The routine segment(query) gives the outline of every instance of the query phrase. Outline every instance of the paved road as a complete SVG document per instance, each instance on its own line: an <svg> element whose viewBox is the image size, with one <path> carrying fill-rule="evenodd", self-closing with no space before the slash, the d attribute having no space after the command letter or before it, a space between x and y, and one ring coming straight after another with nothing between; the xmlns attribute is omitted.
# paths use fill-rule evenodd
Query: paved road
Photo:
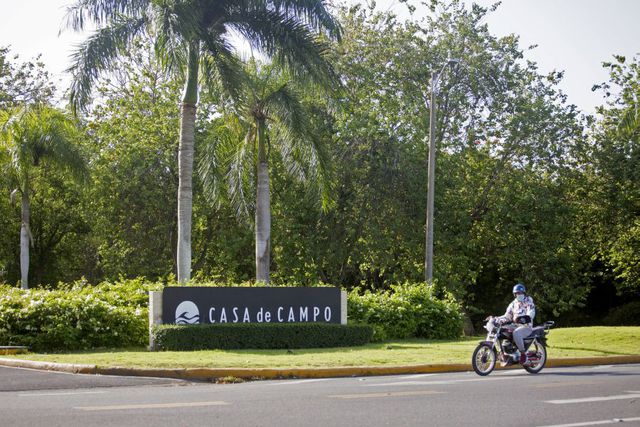
<svg viewBox="0 0 640 427"><path fill-rule="evenodd" d="M0 397L6 395L1 392L10 392L41 391L45 390L88 389L102 387L119 387L132 386L186 384L179 380L151 378L87 375L78 375L67 373L51 372L28 369L12 368L0 366ZM4 406L0 400L0 412ZM0 427L4 426L0 418Z"/></svg>
<svg viewBox="0 0 640 427"><path fill-rule="evenodd" d="M640 365L625 365L547 369L538 375L530 375L521 370L496 372L485 378L469 373L353 378L251 382L239 384L214 384L155 379L85 376L0 368L0 426L173 426L367 426L573 426L617 424L640 426Z"/></svg>

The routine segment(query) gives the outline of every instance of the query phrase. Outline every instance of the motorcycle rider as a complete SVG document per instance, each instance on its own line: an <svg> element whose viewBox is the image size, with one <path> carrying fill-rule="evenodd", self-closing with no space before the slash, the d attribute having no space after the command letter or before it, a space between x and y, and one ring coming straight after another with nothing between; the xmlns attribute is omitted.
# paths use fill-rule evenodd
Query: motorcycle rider
<svg viewBox="0 0 640 427"><path fill-rule="evenodd" d="M517 283L513 288L514 299L509 305L504 315L493 319L500 325L513 322L520 324L513 332L513 339L520 353L519 363L523 365L527 363L527 359L526 350L524 346L524 339L532 333L532 323L535 316L535 304L531 297L526 295L526 287L521 283ZM522 316L529 316L529 319L526 319Z"/></svg>

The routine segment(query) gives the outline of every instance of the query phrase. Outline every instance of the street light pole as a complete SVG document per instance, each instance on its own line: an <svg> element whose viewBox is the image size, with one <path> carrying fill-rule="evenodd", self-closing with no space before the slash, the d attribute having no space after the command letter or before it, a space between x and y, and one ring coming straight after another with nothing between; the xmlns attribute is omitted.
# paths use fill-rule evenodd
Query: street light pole
<svg viewBox="0 0 640 427"><path fill-rule="evenodd" d="M426 229L426 246L425 269L425 278L427 283L432 282L433 274L433 222L435 171L435 142L436 120L436 95L435 90L439 74L433 74L431 80L429 126L429 143L428 166L427 206Z"/></svg>
<svg viewBox="0 0 640 427"><path fill-rule="evenodd" d="M435 138L437 114L436 89L440 76L448 65L452 65L460 62L456 59L451 59L444 64L439 72L432 75L431 82L429 125L429 144L428 167L427 209L426 223L425 279L427 283L431 283L433 279L433 240L434 218L435 171L436 142Z"/></svg>

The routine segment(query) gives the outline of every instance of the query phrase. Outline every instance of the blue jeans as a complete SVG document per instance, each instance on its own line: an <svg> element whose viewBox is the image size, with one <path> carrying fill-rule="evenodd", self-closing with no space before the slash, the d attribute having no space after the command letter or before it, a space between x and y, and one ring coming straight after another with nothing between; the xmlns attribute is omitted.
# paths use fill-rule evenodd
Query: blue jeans
<svg viewBox="0 0 640 427"><path fill-rule="evenodd" d="M523 353L525 352L524 343L524 339L532 333L532 327L528 325L523 325L515 329L513 333L513 339L520 352Z"/></svg>

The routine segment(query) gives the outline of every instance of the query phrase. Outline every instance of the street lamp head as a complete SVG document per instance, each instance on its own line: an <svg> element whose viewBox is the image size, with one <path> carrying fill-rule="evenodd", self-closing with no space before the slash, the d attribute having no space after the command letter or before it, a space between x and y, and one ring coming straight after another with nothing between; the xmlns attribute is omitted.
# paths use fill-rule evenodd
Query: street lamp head
<svg viewBox="0 0 640 427"><path fill-rule="evenodd" d="M453 66L460 63L460 59L454 58L449 58L442 66L438 72L433 74L432 75L432 91L437 91L436 86L437 82L439 81L440 77L448 66Z"/></svg>

